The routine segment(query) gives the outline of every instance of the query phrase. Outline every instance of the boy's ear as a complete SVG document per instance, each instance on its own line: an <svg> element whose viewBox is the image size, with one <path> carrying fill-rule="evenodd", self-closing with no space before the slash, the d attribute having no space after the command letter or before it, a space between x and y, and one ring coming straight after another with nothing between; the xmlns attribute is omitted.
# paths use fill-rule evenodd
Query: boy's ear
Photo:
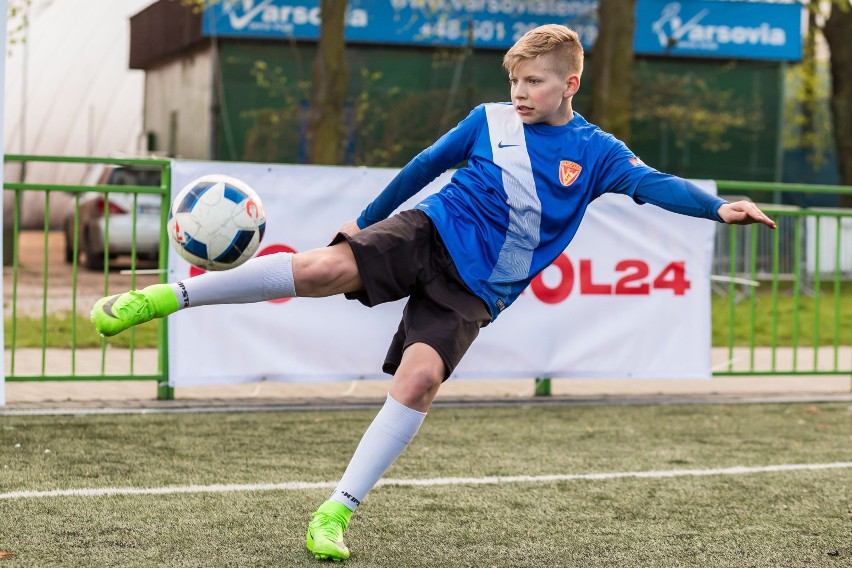
<svg viewBox="0 0 852 568"><path fill-rule="evenodd" d="M565 90L563 94L564 98L568 98L572 97L576 94L580 87L580 77L577 75L570 75L566 82L566 86Z"/></svg>

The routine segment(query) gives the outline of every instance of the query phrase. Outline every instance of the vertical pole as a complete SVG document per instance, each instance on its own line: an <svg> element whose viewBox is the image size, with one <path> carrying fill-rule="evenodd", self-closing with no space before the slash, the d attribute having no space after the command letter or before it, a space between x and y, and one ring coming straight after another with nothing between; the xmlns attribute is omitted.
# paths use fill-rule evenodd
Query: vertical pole
<svg viewBox="0 0 852 568"><path fill-rule="evenodd" d="M834 315L833 338L833 363L832 370L839 371L840 322L840 297L841 283L840 279L841 253L841 233L843 217L837 215L836 220L834 269L833 278Z"/></svg>
<svg viewBox="0 0 852 568"><path fill-rule="evenodd" d="M728 371L733 372L734 351L736 331L735 327L736 319L735 306L736 308L736 290L735 285L736 269L737 251L738 247L737 240L737 229L736 225L728 225L729 237L729 272L728 297Z"/></svg>
<svg viewBox="0 0 852 568"><path fill-rule="evenodd" d="M771 370L774 374L776 370L778 340L778 327L779 319L778 312L779 290L779 269L780 241L779 234L781 230L781 217L777 219L778 225L778 229L772 232L772 288L771 311L772 315L771 320Z"/></svg>
<svg viewBox="0 0 852 568"><path fill-rule="evenodd" d="M13 377L15 373L16 355L17 321L17 307L19 271L19 251L18 240L20 233L20 221L21 211L22 191L16 189L14 196L12 230L13 245L12 252L12 272L11 333L10 348L11 352L9 372Z"/></svg>
<svg viewBox="0 0 852 568"><path fill-rule="evenodd" d="M749 371L754 372L755 368L756 330L756 323L757 291L755 288L750 295L750 311L749 350L750 356L749 361ZM757 225L752 224L747 227L751 235L750 275L751 281L757 281L758 238Z"/></svg>
<svg viewBox="0 0 852 568"><path fill-rule="evenodd" d="M49 264L48 260L49 248L49 235L50 203L51 191L45 191L45 205L43 229L43 257L42 300L42 312L41 316L42 320L41 341L41 371L42 375L46 375L47 333L47 325L48 313L47 309Z"/></svg>
<svg viewBox="0 0 852 568"><path fill-rule="evenodd" d="M8 7L7 6L7 0L0 0L0 44L6 48L6 35ZM0 406L5 406L5 360L0 361ZM3 109L3 101L5 90L5 56L0 62L0 109ZM4 155L3 140L0 136L0 189L4 186L3 181L3 177L4 167L3 163ZM4 219L3 208L2 191L0 191L0 223ZM5 345L4 326L0 326L0 345ZM3 236L4 231L0 231L0 251L6 251ZM3 112L0 110L0 132L3 132ZM3 282L0 278L0 297L3 297ZM3 321L5 321L5 309L0 306L0 312L3 316Z"/></svg>
<svg viewBox="0 0 852 568"><path fill-rule="evenodd" d="M165 233L171 201L171 161L161 166L161 189L165 190L162 195L161 206L161 235L158 259L158 267L160 271L160 283L166 283L168 279L168 254L169 250L168 239ZM167 318L161 318L158 322L158 351L160 380L158 380L157 395L157 400L174 400L174 389L169 383L169 358Z"/></svg>
<svg viewBox="0 0 852 568"><path fill-rule="evenodd" d="M72 248L72 260L71 264L72 274L72 308L71 312L72 316L71 323L72 327L71 332L71 375L76 374L77 329L77 319L78 275L79 249L80 213L79 207L80 197L80 192L74 194L74 214Z"/></svg>
<svg viewBox="0 0 852 568"><path fill-rule="evenodd" d="M793 272L794 276L793 281L793 296L792 333L791 337L792 349L792 370L797 372L798 368L799 334L799 312L801 288L801 246L802 242L801 231L801 225L802 217L796 216L792 218L794 224L794 234L793 243L794 261Z"/></svg>
<svg viewBox="0 0 852 568"><path fill-rule="evenodd" d="M813 291L814 289L813 306L814 319L813 324L813 370L817 372L819 363L820 331L820 303L822 290L821 273L822 271L821 266L822 262L820 254L822 246L821 229L822 215L815 215L815 265ZM835 312L835 319L840 317L839 312ZM841 221L838 217L837 222Z"/></svg>

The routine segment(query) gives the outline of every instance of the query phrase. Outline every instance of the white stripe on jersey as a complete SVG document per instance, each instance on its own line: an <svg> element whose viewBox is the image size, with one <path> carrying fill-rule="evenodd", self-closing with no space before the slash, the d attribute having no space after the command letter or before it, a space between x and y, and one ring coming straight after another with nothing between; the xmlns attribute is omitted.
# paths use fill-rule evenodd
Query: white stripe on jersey
<svg viewBox="0 0 852 568"><path fill-rule="evenodd" d="M509 223L506 233L506 239L500 250L498 259L489 280L493 282L516 282L528 276L534 251L538 245L540 238L541 204L536 191L530 158L527 150L523 125L512 105L498 104L486 104L485 109L494 162L502 171L502 178L509 208Z"/></svg>

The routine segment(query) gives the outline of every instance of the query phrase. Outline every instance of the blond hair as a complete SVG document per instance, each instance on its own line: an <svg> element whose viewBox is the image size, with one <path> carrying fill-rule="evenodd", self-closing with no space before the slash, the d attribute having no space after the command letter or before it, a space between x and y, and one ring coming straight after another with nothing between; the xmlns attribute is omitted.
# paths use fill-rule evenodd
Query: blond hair
<svg viewBox="0 0 852 568"><path fill-rule="evenodd" d="M555 24L546 24L533 29L524 34L506 53L503 60L503 66L511 73L519 63L553 53L558 72L566 75L571 74L582 75L584 52L578 34L566 26Z"/></svg>

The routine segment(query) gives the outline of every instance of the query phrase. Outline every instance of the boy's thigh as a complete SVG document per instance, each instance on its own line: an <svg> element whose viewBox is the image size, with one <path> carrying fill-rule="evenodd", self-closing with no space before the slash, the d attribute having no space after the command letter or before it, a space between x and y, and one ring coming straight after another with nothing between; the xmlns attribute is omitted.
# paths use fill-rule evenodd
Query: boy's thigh
<svg viewBox="0 0 852 568"><path fill-rule="evenodd" d="M485 303L470 291L463 281L437 231L428 216L420 210L404 211L352 235L338 234L332 244L346 241L350 245L363 285L363 290L345 295L350 299L357 299L368 307L408 297L401 323L388 351L383 370L393 375L399 366L403 351L413 343L424 343L437 351L444 363L445 368L444 379L448 378L478 334L479 329L490 322L490 313Z"/></svg>
<svg viewBox="0 0 852 568"><path fill-rule="evenodd" d="M356 299L369 307L409 296L417 287L433 278L451 260L427 215L418 209L402 212L351 235L339 233L331 244L336 244L345 240L351 248L363 286L363 290L345 294L348 299Z"/></svg>

